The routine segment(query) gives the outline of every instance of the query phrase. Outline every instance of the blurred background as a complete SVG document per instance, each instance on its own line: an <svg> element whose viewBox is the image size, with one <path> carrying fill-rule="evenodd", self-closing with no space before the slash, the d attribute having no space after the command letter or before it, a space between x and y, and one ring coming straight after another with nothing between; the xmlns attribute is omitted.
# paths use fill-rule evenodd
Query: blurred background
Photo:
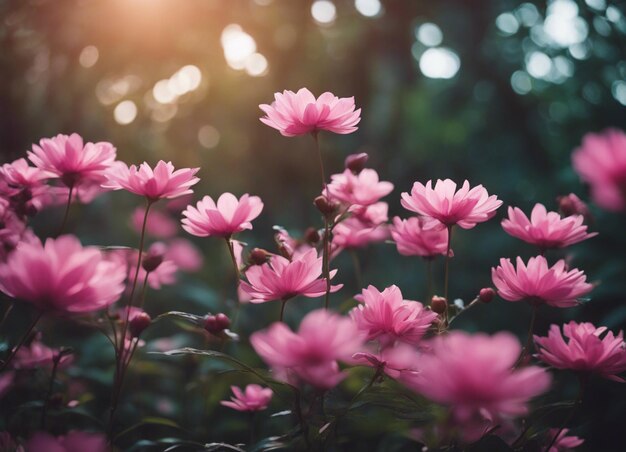
<svg viewBox="0 0 626 452"><path fill-rule="evenodd" d="M227 0L0 0L0 149L4 162L20 157L41 138L76 131L88 141L110 141L118 148L118 158L130 163L171 160L176 167L201 166L195 196L250 193L261 197L266 206L253 231L240 237L250 245L272 248L274 224L299 234L308 226L321 226L311 201L320 191L317 160L311 138L286 138L259 122L259 104L273 101L273 92L307 87L318 95L328 90L341 97L354 96L363 113L359 131L349 136L320 136L328 174L342 172L344 157L354 152L369 152L371 166L397 187L389 197L390 215L408 216L398 201L416 180L447 178L484 185L490 193L528 212L537 201L555 211L557 196L573 192L588 201L587 191L571 168L570 156L585 133L626 124L626 4L610 0L561 0L526 2L499 0L439 0ZM626 299L624 214L603 212L591 205L598 237L573 247L566 257L601 285L593 291L591 302L573 310L542 310L536 332L545 333L550 323L576 319L620 329L626 324ZM468 302L491 281L490 269L502 257L531 257L536 251L501 231L499 220L505 213L504 207L493 221L454 236L450 293ZM219 308L232 293L225 284L233 275L223 243L197 240L206 260L202 272L183 278L183 284L154 294L155 313L170 309L201 313ZM129 195L114 192L72 212L72 224L85 243L136 246L137 236L129 224L130 213L141 201ZM596 381L574 423L588 450L616 450L626 409L623 385ZM365 282L381 287L398 283L407 298L423 300L425 266L420 260L399 256L392 245L380 244L359 252ZM499 301L464 314L456 326L470 330L509 330L524 336L530 312L527 306ZM349 256L340 256L335 265L341 269L337 279L346 284L344 298L358 291ZM42 237L57 226L62 208L39 214L34 226ZM258 312L274 316L273 306L242 313L244 327L259 329L252 321ZM556 390L562 398L574 398L576 384L565 378ZM291 310L292 319L318 303L302 301Z"/></svg>

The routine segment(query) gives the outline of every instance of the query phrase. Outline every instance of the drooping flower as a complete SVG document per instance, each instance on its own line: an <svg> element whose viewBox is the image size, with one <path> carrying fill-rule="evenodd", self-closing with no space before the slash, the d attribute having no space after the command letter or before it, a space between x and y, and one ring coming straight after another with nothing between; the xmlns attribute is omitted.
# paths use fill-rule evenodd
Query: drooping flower
<svg viewBox="0 0 626 452"><path fill-rule="evenodd" d="M340 134L348 134L357 130L356 126L360 120L360 109L355 110L354 98L339 98L329 92L325 92L317 98L306 88L302 88L296 93L286 90L282 93L275 93L275 100L271 105L263 104L259 105L260 109L267 115L259 119L265 124L279 131L282 135L291 137L324 130Z"/></svg>
<svg viewBox="0 0 626 452"><path fill-rule="evenodd" d="M124 281L126 274L126 267L110 260L96 247L91 246L83 247L75 236L66 235L55 239L47 239L43 246L40 241L21 242L9 256L6 263L0 265L0 290L10 296L31 303L42 311L59 314L77 314L95 311L104 308L118 300L124 289Z"/></svg>
<svg viewBox="0 0 626 452"><path fill-rule="evenodd" d="M340 201L352 205L368 206L377 202L383 197L391 193L394 187L392 183L384 181L379 181L378 173L372 169L364 169L356 175L350 169L346 169L343 173L332 175L330 184L327 187L330 199Z"/></svg>
<svg viewBox="0 0 626 452"><path fill-rule="evenodd" d="M554 428L549 430L545 440L546 443L550 444L558 432L558 436L547 452L569 452L573 450L584 443L584 439L578 437L573 435L568 435L570 429L564 428L562 429Z"/></svg>
<svg viewBox="0 0 626 452"><path fill-rule="evenodd" d="M244 273L249 282L241 281L241 288L253 297L249 302L258 303L275 300L286 300L296 296L302 296L312 298L318 297L326 293L326 281L322 276L322 259L314 248L290 261L282 256L275 255L271 256L268 263L251 267ZM330 291L334 293L344 285L331 286ZM333 278L338 270L331 270L329 277Z"/></svg>
<svg viewBox="0 0 626 452"><path fill-rule="evenodd" d="M132 193L145 197L152 202L165 198L170 199L192 193L191 187L200 180L194 176L200 168L185 168L176 170L171 162L160 160L153 170L145 161L137 168L134 164L129 167L123 162L116 162L106 174L108 181L101 186L115 190L124 189Z"/></svg>
<svg viewBox="0 0 626 452"><path fill-rule="evenodd" d="M500 265L492 269L492 279L501 297L509 301L517 301L524 300L534 303L544 303L557 307L570 307L579 304L578 299L587 294L593 289L593 285L586 282L586 277L583 271L576 269L568 270L564 260L560 260L550 268L546 259L542 256L537 256L529 259L526 266L520 256L516 259L516 269L508 258L500 258Z"/></svg>
<svg viewBox="0 0 626 452"><path fill-rule="evenodd" d="M530 220L519 208L508 207L508 218L502 221L502 227L507 233L528 243L536 245L544 249L565 247L582 241L597 235L597 233L587 233L587 225L583 224L585 218L581 215L574 215L563 218L556 212L548 212L542 204L537 203L531 213Z"/></svg>
<svg viewBox="0 0 626 452"><path fill-rule="evenodd" d="M105 435L100 433L92 433L75 431L71 431L63 436L55 437L46 432L37 432L25 443L25 452L40 452L44 451L53 452L80 452L84 451L95 452L106 452L108 449Z"/></svg>
<svg viewBox="0 0 626 452"><path fill-rule="evenodd" d="M437 228L430 224L434 220L429 220L422 217L413 217L403 220L396 216L393 220L393 224L390 229L391 236L396 244L399 253L406 256L421 256L427 258L433 258L438 255L445 255L447 250L448 234L447 228Z"/></svg>
<svg viewBox="0 0 626 452"><path fill-rule="evenodd" d="M178 230L178 222L173 218L167 214L159 210L152 210L147 221L145 233L156 238L169 238L175 236ZM132 227L137 233L141 233L145 211L145 207L138 207L132 212L131 223Z"/></svg>
<svg viewBox="0 0 626 452"><path fill-rule="evenodd" d="M320 309L307 314L303 319L297 333L292 332L285 323L277 322L264 331L254 333L250 339L253 348L274 371L281 378L295 384L303 381L320 388L332 388L346 376L339 369L337 361L349 361L354 353L358 351L364 339L350 318L340 316L324 309Z"/></svg>
<svg viewBox="0 0 626 452"><path fill-rule="evenodd" d="M393 285L380 292L376 287L370 285L367 289L363 289L361 294L354 297L361 303L350 312L350 314L358 328L365 333L368 340L378 339L383 347L391 345L397 340L411 344L417 344L422 338L437 317L436 313L428 310L418 301L404 300L401 291L397 286Z"/></svg>
<svg viewBox="0 0 626 452"><path fill-rule="evenodd" d="M100 184L106 180L105 174L116 159L116 148L109 142L85 143L80 135L75 133L69 136L60 134L55 137L40 140L39 146L33 145L32 151L28 151L28 157L35 166L42 170L50 177L60 178L64 185L75 188L84 185Z"/></svg>
<svg viewBox="0 0 626 452"><path fill-rule="evenodd" d="M572 160L574 168L582 180L590 185L592 198L600 207L612 211L618 211L626 209L626 135L623 131L615 129L609 129L599 133L590 133L584 136L581 146L572 153Z"/></svg>
<svg viewBox="0 0 626 452"><path fill-rule="evenodd" d="M202 237L213 236L229 237L233 234L248 229L252 229L251 221L259 215L264 207L260 197L245 194L238 200L232 193L224 193L219 198L216 204L210 196L206 196L194 207L190 204L183 213L182 227L190 234Z"/></svg>
<svg viewBox="0 0 626 452"><path fill-rule="evenodd" d="M231 389L234 395L230 401L221 401L220 404L239 411L245 411L252 412L265 410L272 398L274 392L269 388L265 388L259 385L253 384L248 384L243 392L238 386L231 386Z"/></svg>
<svg viewBox="0 0 626 452"><path fill-rule="evenodd" d="M527 413L529 400L547 390L550 385L550 376L545 370L537 366L529 366L515 370L513 368L521 352L521 347L517 338L508 333L499 333L493 336L482 334L471 335L460 331L454 331L446 335L437 337L430 342L431 350L421 355L419 366L419 373L404 381L411 388L433 401L450 407L455 421L460 424L471 424L480 420L487 420L495 423L499 419L519 416Z"/></svg>
<svg viewBox="0 0 626 452"><path fill-rule="evenodd" d="M469 182L465 181L462 187L458 191L456 183L449 179L437 181L433 189L432 181L428 181L425 186L419 182L415 182L410 193L402 193L402 199L401 203L404 208L422 215L436 219L444 225L449 227L458 224L461 228L468 229L472 228L478 223L485 222L494 216L496 211L503 203L494 195L489 195L482 185L471 188Z"/></svg>
<svg viewBox="0 0 626 452"><path fill-rule="evenodd" d="M605 327L596 327L589 322L579 323L572 321L563 325L563 335L558 325L551 325L547 337L533 336L538 348L538 358L555 368L594 373L614 381L625 382L623 378L618 377L617 374L626 371L626 344L624 340L622 331L615 335Z"/></svg>

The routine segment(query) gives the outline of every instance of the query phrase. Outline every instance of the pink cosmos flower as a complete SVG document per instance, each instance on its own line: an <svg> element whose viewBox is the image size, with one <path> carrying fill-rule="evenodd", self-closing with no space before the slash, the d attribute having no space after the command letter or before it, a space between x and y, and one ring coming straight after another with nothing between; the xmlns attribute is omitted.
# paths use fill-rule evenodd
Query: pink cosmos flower
<svg viewBox="0 0 626 452"><path fill-rule="evenodd" d="M349 313L359 329L367 334L367 340L378 339L383 347L391 345L397 340L411 344L418 344L433 322L437 318L437 314L428 310L418 301L404 300L401 291L397 286L393 285L380 292L376 287L370 285L367 289L363 289L361 294L354 297L361 303Z"/></svg>
<svg viewBox="0 0 626 452"><path fill-rule="evenodd" d="M460 424L471 423L484 419L494 422L501 418L512 417L526 414L528 410L527 404L530 399L546 391L550 385L550 376L545 370L537 366L528 366L517 370L513 369L522 349L517 338L508 333L499 333L491 337L484 334L470 334L459 331L452 331L447 335L439 336L431 341L431 352L422 354L419 364L419 373L405 382L412 388L432 401L451 407L454 420Z"/></svg>
<svg viewBox="0 0 626 452"><path fill-rule="evenodd" d="M219 198L216 204L210 196L206 196L194 207L190 205L183 213L182 227L190 234L202 237L213 236L229 237L233 234L248 229L252 229L251 221L259 216L263 208L263 203L259 197L245 194L238 200L232 193L224 193Z"/></svg>
<svg viewBox="0 0 626 452"><path fill-rule="evenodd" d="M37 432L25 443L25 452L40 452L44 451L51 452L106 452L108 449L105 435L98 433L91 433L75 431L71 431L64 436L55 437L46 432Z"/></svg>
<svg viewBox="0 0 626 452"><path fill-rule="evenodd" d="M13 192L4 194L13 194L27 188L32 191L41 190L43 187L43 181L49 178L48 174L39 168L29 166L27 161L23 157L10 163L3 164L0 168L0 178L6 186L2 187Z"/></svg>
<svg viewBox="0 0 626 452"><path fill-rule="evenodd" d="M375 353L371 352L357 352L352 356L353 364L358 365L363 365L382 370L387 375L394 379L401 380L404 378L413 378L419 371L419 361L420 355L418 351L408 344L399 342L392 347L387 347Z"/></svg>
<svg viewBox="0 0 626 452"><path fill-rule="evenodd" d="M138 168L134 165L128 166L122 162L116 162L107 173L108 181L101 186L115 190L124 189L132 193L143 196L152 202L164 198L175 198L193 192L190 188L200 180L195 175L200 168L185 168L176 170L171 162L160 160L153 170L145 161Z"/></svg>
<svg viewBox="0 0 626 452"><path fill-rule="evenodd" d="M301 257L305 253L313 249L313 245L305 240L298 240L292 237L287 230L279 226L274 226L274 229L277 231L274 236L275 241L279 248L281 254L288 255L292 259Z"/></svg>
<svg viewBox="0 0 626 452"><path fill-rule="evenodd" d="M18 369L32 369L37 368L52 367L54 358L59 352L59 350L50 348L41 342L40 337L36 337L29 345L22 346L17 352L14 359L11 363L11 367ZM65 355L60 359L59 363L60 369L70 364L73 359L71 355Z"/></svg>
<svg viewBox="0 0 626 452"><path fill-rule="evenodd" d="M252 412L265 410L272 398L274 392L269 388L265 388L259 385L253 384L246 385L245 391L242 391L238 386L231 386L231 389L234 395L230 401L221 401L220 404L239 411L245 411Z"/></svg>
<svg viewBox="0 0 626 452"><path fill-rule="evenodd" d="M445 256L447 248L448 236L448 230L435 227L431 224L434 220L426 219L422 217L412 217L406 220L395 217L390 230L391 236L396 244L399 253L406 256L421 256L427 258L433 258L440 254Z"/></svg>
<svg viewBox="0 0 626 452"><path fill-rule="evenodd" d="M611 211L618 211L626 209L626 135L623 131L615 129L609 129L597 134L589 133L583 137L582 145L572 153L572 160L574 168L582 180L590 185L592 198L599 206Z"/></svg>
<svg viewBox="0 0 626 452"><path fill-rule="evenodd" d="M268 263L251 267L246 271L245 275L249 282L241 281L241 288L252 296L251 303L259 303L275 300L287 300L296 296L302 296L312 298L318 297L326 293L326 280L322 277L322 258L318 257L316 249L312 249L298 257L294 257L292 261L277 255L271 256ZM340 284L330 287L331 294L337 291L344 285ZM333 270L329 273L332 280L337 270Z"/></svg>
<svg viewBox="0 0 626 452"><path fill-rule="evenodd" d="M275 93L275 100L271 105L263 104L259 105L260 109L267 115L259 119L265 124L278 130L284 136L290 137L325 130L340 134L348 134L357 130L356 126L360 120L360 109L355 110L354 98L339 98L329 92L325 92L317 98L306 88L302 88L296 93L286 90L282 93Z"/></svg>
<svg viewBox="0 0 626 452"><path fill-rule="evenodd" d="M40 140L39 146L33 145L32 151L28 151L28 157L34 165L42 170L50 177L57 177L68 187L74 187L84 184L100 184L106 180L105 173L112 165L116 157L116 148L109 142L85 143L80 135L74 133L69 136L60 134L55 137Z"/></svg>
<svg viewBox="0 0 626 452"><path fill-rule="evenodd" d="M559 206L559 211L563 216L582 215L588 223L591 219L591 215L586 203L579 198L576 194L570 192L570 194L562 196L557 197L557 201Z"/></svg>
<svg viewBox="0 0 626 452"><path fill-rule="evenodd" d="M375 203L392 191L394 187L392 183L384 181L379 181L378 173L372 169L364 169L356 175L350 169L346 169L343 173L332 175L330 184L328 184L327 189L331 199L340 201L345 203L366 206Z"/></svg>
<svg viewBox="0 0 626 452"><path fill-rule="evenodd" d="M43 246L38 240L31 243L21 242L9 256L7 262L0 265L0 290L14 298L32 303L42 311L60 314L81 314L101 309L117 301L123 292L126 268L110 260L95 246L82 247L78 239L70 234L54 239L47 239Z"/></svg>
<svg viewBox="0 0 626 452"><path fill-rule="evenodd" d="M385 224L371 225L362 221L357 218L349 218L334 226L331 247L336 248L336 253L342 249L359 248L364 247L372 243L382 242L389 238L389 227Z"/></svg>
<svg viewBox="0 0 626 452"><path fill-rule="evenodd" d="M333 387L346 376L338 368L337 360L349 361L351 357L362 346L363 338L351 319L320 309L307 314L303 319L297 333L292 332L285 323L277 322L264 331L254 333L250 339L252 346L265 362L270 365L280 378L296 384L301 380L314 386L327 389Z"/></svg>
<svg viewBox="0 0 626 452"><path fill-rule="evenodd" d="M565 247L582 241L597 235L597 233L587 233L587 226L583 224L585 218L581 215L576 215L563 218L556 212L547 212L546 207L539 203L534 206L529 219L519 208L508 207L508 218L502 221L502 227L507 233L528 243L536 245L543 249Z"/></svg>
<svg viewBox="0 0 626 452"><path fill-rule="evenodd" d="M451 179L437 180L434 189L430 180L425 186L418 182L414 183L411 193L402 193L402 199L401 203L404 208L422 215L436 219L448 227L458 224L461 228L468 229L472 228L478 223L485 222L494 216L497 209L501 206L502 202L494 195L490 196L481 184L471 189L467 179L458 191L457 186Z"/></svg>
<svg viewBox="0 0 626 452"><path fill-rule="evenodd" d="M569 431L570 430L565 428L560 431L556 440L547 452L568 452L581 445L584 443L584 439L577 437L579 436L568 435ZM548 443L552 441L554 437L559 431L559 429L550 429L546 438L546 440Z"/></svg>
<svg viewBox="0 0 626 452"><path fill-rule="evenodd" d="M148 275L147 283L153 289L157 290L166 285L173 285L176 281L177 265L171 260L167 259L163 259ZM110 258L126 269L127 273L127 277L129 281L134 281L135 273L138 257L138 250L132 249L121 249L112 252ZM138 279L137 277L138 284L142 284L146 277L146 271L143 265L139 268ZM147 255L149 257L150 250L144 254L142 261L145 263ZM157 241L157 245L160 245Z"/></svg>
<svg viewBox="0 0 626 452"><path fill-rule="evenodd" d="M187 272L194 272L201 269L203 264L203 256L196 246L188 240L181 238L171 240L167 245L167 248L164 255L164 260L172 261L178 269Z"/></svg>
<svg viewBox="0 0 626 452"><path fill-rule="evenodd" d="M178 223L171 217L167 214L159 210L152 210L146 224L146 234L156 238L169 238L175 236L178 230ZM138 207L132 212L131 223L132 227L137 233L141 233L145 211L145 207Z"/></svg>
<svg viewBox="0 0 626 452"><path fill-rule="evenodd" d="M502 258L498 267L492 268L492 279L501 297L509 301L527 300L533 303L544 303L557 307L570 307L579 304L578 298L587 294L593 289L593 285L586 282L586 277L583 271L576 269L568 270L564 260L559 260L553 267L548 267L548 261L542 256L531 257L526 266L520 257L516 257L517 270L509 259Z"/></svg>
<svg viewBox="0 0 626 452"><path fill-rule="evenodd" d="M619 378L616 374L626 371L626 344L624 340L622 331L615 335L605 327L596 328L593 324L586 322L579 324L573 321L563 325L563 336L558 325L551 325L549 332L547 337L533 336L538 348L538 357L543 361L556 368L590 372L598 374L602 377L621 382L626 382L623 378ZM564 337L568 339L567 343Z"/></svg>

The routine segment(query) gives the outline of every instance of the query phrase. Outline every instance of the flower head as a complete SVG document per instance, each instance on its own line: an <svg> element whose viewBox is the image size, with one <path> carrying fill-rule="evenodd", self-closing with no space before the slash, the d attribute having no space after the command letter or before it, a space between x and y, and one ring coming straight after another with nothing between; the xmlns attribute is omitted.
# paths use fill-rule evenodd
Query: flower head
<svg viewBox="0 0 626 452"><path fill-rule="evenodd" d="M448 236L448 230L445 228L437 228L432 225L433 220L425 219L421 217L414 217L404 220L395 216L390 230L391 236L396 244L399 253L406 256L421 256L427 258L432 258L440 254L445 256L447 248Z"/></svg>
<svg viewBox="0 0 626 452"><path fill-rule="evenodd" d="M418 182L414 183L411 193L402 193L402 206L406 209L437 220L448 227L458 224L461 228L468 229L472 228L478 223L485 222L494 216L496 211L503 204L495 195L491 195L480 185L470 189L469 181L465 181L462 187L458 191L456 183L449 179L437 181L433 189L431 180L425 186Z"/></svg>
<svg viewBox="0 0 626 452"><path fill-rule="evenodd" d="M126 267L110 260L95 246L82 247L78 239L70 234L54 239L47 239L43 246L40 241L21 242L9 256L6 263L0 265L0 290L10 296L34 304L39 310L61 314L77 314L95 311L106 307L118 300L123 291L126 272Z"/></svg>
<svg viewBox="0 0 626 452"><path fill-rule="evenodd" d="M563 325L563 334L557 325L551 326L547 337L533 336L538 348L538 358L556 368L590 372L598 374L609 379L621 382L626 381L615 374L626 371L626 344L624 340L622 331L615 335L605 327L596 328L593 324L587 322L579 324L573 321Z"/></svg>
<svg viewBox="0 0 626 452"><path fill-rule="evenodd" d="M177 233L179 225L177 221L167 214L160 210L152 210L147 221L145 230L146 234L156 238L168 238L173 237ZM141 233L145 211L145 207L138 207L132 212L131 225L137 233Z"/></svg>
<svg viewBox="0 0 626 452"><path fill-rule="evenodd" d="M364 169L356 175L350 169L346 169L343 173L332 175L330 184L328 184L327 189L331 199L336 200L353 205L367 206L375 203L392 191L394 187L392 183L384 181L379 181L378 173L372 169Z"/></svg>
<svg viewBox="0 0 626 452"><path fill-rule="evenodd" d="M568 435L570 429L564 428L562 429L554 428L548 431L546 438L546 442L549 444L554 438L558 433L556 440L548 450L547 452L568 452L581 445L584 443L584 439L578 437L573 435Z"/></svg>
<svg viewBox="0 0 626 452"><path fill-rule="evenodd" d="M340 134L348 134L357 130L356 126L360 120L360 109L355 110L354 98L339 98L329 92L325 92L317 98L306 88L302 88L296 93L286 90L282 93L275 93L275 100L271 105L263 104L259 105L260 109L267 115L259 119L265 124L280 131L283 136L295 136L325 130Z"/></svg>
<svg viewBox="0 0 626 452"><path fill-rule="evenodd" d="M200 180L195 175L200 168L185 168L176 170L171 162L160 160L153 170L145 161L138 168L134 165L128 166L122 162L116 162L107 173L108 181L101 186L115 190L124 189L132 193L146 197L150 201L155 201L164 198L175 198L193 192L190 188Z"/></svg>
<svg viewBox="0 0 626 452"><path fill-rule="evenodd" d="M381 242L389 238L389 233L388 225L382 224L372 225L364 222L357 218L349 218L337 224L333 229L332 247L339 251L342 249L359 248L364 247L372 243Z"/></svg>
<svg viewBox="0 0 626 452"><path fill-rule="evenodd" d="M245 275L249 282L241 281L241 288L252 296L251 303L259 303L275 300L285 300L297 296L302 296L313 298L323 295L326 291L326 282L322 276L322 258L318 257L316 249L312 249L290 261L282 256L272 255L268 263L251 267L246 271ZM337 292L343 285L331 286L331 292ZM338 270L334 270L330 272L331 280Z"/></svg>
<svg viewBox="0 0 626 452"><path fill-rule="evenodd" d="M377 352L357 352L352 356L353 364L358 365L363 365L381 370L387 375L395 379L401 380L414 377L419 371L419 363L420 353L413 347L405 343L400 342L391 347L387 347Z"/></svg>
<svg viewBox="0 0 626 452"><path fill-rule="evenodd" d="M593 288L592 284L587 283L585 273L577 269L568 270L564 260L559 260L553 267L548 267L548 262L542 255L530 258L526 266L521 258L517 256L516 269L509 259L502 258L498 267L492 268L492 279L501 297L509 301L515 301L526 300L535 303L544 303L557 307L570 307L579 304L578 299L590 292Z"/></svg>
<svg viewBox="0 0 626 452"><path fill-rule="evenodd" d="M583 224L585 218L581 215L576 215L563 218L556 212L547 212L546 207L539 203L534 206L529 219L519 208L508 207L508 218L502 221L502 227L507 233L528 243L536 245L544 249L565 247L582 241L595 236L598 233L587 233L587 226Z"/></svg>
<svg viewBox="0 0 626 452"><path fill-rule="evenodd" d="M224 193L219 198L216 204L210 196L206 196L194 207L190 205L183 213L182 227L190 234L203 237L214 236L229 237L233 234L248 229L252 229L251 221L259 216L263 208L263 203L259 197L245 194L238 200L232 193Z"/></svg>
<svg viewBox="0 0 626 452"><path fill-rule="evenodd" d="M250 339L253 348L273 370L284 379L296 383L301 380L321 388L332 388L346 376L339 371L337 360L348 361L354 353L358 351L362 344L363 338L350 318L340 316L324 309L320 309L307 314L302 321L297 333L292 332L285 323L277 322L264 331L254 333Z"/></svg>
<svg viewBox="0 0 626 452"><path fill-rule="evenodd" d="M246 385L244 392L238 386L231 386L231 389L234 395L230 401L220 401L221 405L229 407L238 411L245 411L252 412L265 410L272 398L274 392L269 388L264 388L261 386L254 384Z"/></svg>

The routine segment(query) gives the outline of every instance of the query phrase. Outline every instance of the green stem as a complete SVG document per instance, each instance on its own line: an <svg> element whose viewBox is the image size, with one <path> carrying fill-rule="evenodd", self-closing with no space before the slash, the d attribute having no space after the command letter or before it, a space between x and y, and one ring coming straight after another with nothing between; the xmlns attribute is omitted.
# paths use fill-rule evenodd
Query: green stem
<svg viewBox="0 0 626 452"><path fill-rule="evenodd" d="M64 355L63 349L53 357L53 365L48 390L45 397L40 422L41 430L45 429L47 417L47 413L49 406L51 396L53 391L55 379L60 361Z"/></svg>
<svg viewBox="0 0 626 452"><path fill-rule="evenodd" d="M325 308L329 309L330 293L331 286L330 277L330 267L329 263L330 257L330 227L328 215L324 214L324 226L323 249L323 275L326 281L325 303ZM319 161L323 190L323 194L330 202L330 195L327 188L323 160L317 131L312 133Z"/></svg>
<svg viewBox="0 0 626 452"><path fill-rule="evenodd" d="M230 237L226 237L225 239L229 252L229 253L233 266L238 286L240 279L240 272L239 268L234 251L234 245Z"/></svg>
<svg viewBox="0 0 626 452"><path fill-rule="evenodd" d="M447 226L448 234L447 246L445 260L444 290L444 297L446 301L446 307L444 315L444 324L447 328L448 324L448 310L449 302L448 297L449 275L449 269L450 253L452 237L453 226Z"/></svg>
<svg viewBox="0 0 626 452"><path fill-rule="evenodd" d="M69 186L69 188L68 199L66 205L63 219L57 235L58 236L62 234L66 226L68 220L72 197L74 189L74 185L73 184Z"/></svg>
<svg viewBox="0 0 626 452"><path fill-rule="evenodd" d="M538 306L534 305L532 307L532 312L527 335L526 344L515 366L516 368L524 364L530 354L532 348L533 340L533 334L535 326L537 315L538 310Z"/></svg>
<svg viewBox="0 0 626 452"><path fill-rule="evenodd" d="M9 315L13 309L15 305L15 300L12 300L9 306L4 313L1 321L0 322L0 331L1 331Z"/></svg>
<svg viewBox="0 0 626 452"><path fill-rule="evenodd" d="M37 313L33 322L29 326L26 331L20 339L18 343L11 351L4 362L2 364L0 368L0 372L4 370L10 363L13 359L16 354L26 341L43 315L41 312Z"/></svg>
<svg viewBox="0 0 626 452"><path fill-rule="evenodd" d="M145 303L146 296L148 283L148 279L151 272L146 271L146 275L145 275L142 287L140 301L139 308L142 309Z"/></svg>
<svg viewBox="0 0 626 452"><path fill-rule="evenodd" d="M545 452L549 452L561 433L572 419L580 406L582 406L582 400L586 383L586 378L579 375L579 388L577 396L573 406L568 415L557 432L552 439L548 446L546 447Z"/></svg>
<svg viewBox="0 0 626 452"><path fill-rule="evenodd" d="M281 300L281 307L280 311L279 320L281 322L283 322L284 313L287 300Z"/></svg>
<svg viewBox="0 0 626 452"><path fill-rule="evenodd" d="M355 249L350 249L350 253L352 258L356 282L359 289L363 287L363 280L362 271L358 255Z"/></svg>

